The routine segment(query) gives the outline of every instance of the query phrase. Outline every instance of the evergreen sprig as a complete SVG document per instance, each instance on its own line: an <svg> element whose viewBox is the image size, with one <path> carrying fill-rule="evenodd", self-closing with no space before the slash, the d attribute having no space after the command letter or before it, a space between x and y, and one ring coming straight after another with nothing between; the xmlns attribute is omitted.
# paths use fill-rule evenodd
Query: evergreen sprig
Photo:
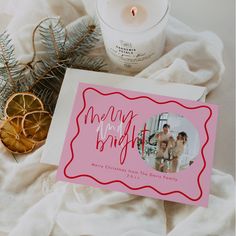
<svg viewBox="0 0 236 236"><path fill-rule="evenodd" d="M14 54L14 48L9 36L6 32L0 35L0 90L1 108L3 109L5 103L8 97L14 92L29 91L41 98L49 112L53 113L63 80L65 74L66 68L76 68L97 71L101 70L105 66L102 58L93 57L89 56L90 51L100 39L100 30L97 24L91 17L85 16L78 23L66 28L63 25L60 18L55 17L42 20L35 28L32 36L33 52L33 56L31 61L22 66L18 62ZM44 49L43 53L38 54L36 49L35 42L36 34L39 34Z"/></svg>
<svg viewBox="0 0 236 236"><path fill-rule="evenodd" d="M43 44L48 55L52 56L58 61L62 60L65 56L65 52L66 34L66 30L63 25L60 19L61 18L49 18L42 22L39 26L39 30L42 41Z"/></svg>
<svg viewBox="0 0 236 236"><path fill-rule="evenodd" d="M9 35L6 31L1 34L0 35L0 107L1 111L3 110L6 100L13 92L18 90L20 86L18 82L21 77L21 70L20 68L17 60L14 53L14 47Z"/></svg>

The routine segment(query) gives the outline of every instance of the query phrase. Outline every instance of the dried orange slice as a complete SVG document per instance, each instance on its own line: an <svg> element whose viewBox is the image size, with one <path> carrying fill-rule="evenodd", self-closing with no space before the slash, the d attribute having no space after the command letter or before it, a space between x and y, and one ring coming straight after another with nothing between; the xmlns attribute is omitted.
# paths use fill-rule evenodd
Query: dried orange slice
<svg viewBox="0 0 236 236"><path fill-rule="evenodd" d="M4 112L6 117L23 116L27 113L30 112L35 111L44 110L44 107L42 101L37 97L34 94L25 92L26 93L18 93L14 94L8 99L6 103Z"/></svg>
<svg viewBox="0 0 236 236"><path fill-rule="evenodd" d="M45 140L47 136L51 121L52 118L49 112L45 111L36 111L28 113L23 117L22 124L23 132L26 137L31 139L37 142L40 142Z"/></svg>
<svg viewBox="0 0 236 236"><path fill-rule="evenodd" d="M4 121L0 129L0 138L4 146L11 152L17 154L24 154L30 152L34 149L35 145L35 142L26 138L22 131L22 126L21 126L23 118L20 116L15 116L17 117L10 118Z"/></svg>

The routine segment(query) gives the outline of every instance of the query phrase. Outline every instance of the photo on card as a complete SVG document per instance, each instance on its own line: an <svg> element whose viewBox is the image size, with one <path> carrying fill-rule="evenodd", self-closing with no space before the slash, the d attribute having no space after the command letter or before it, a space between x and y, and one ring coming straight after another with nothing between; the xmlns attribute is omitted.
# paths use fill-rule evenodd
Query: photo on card
<svg viewBox="0 0 236 236"><path fill-rule="evenodd" d="M183 116L178 114L174 114L167 112L160 114L152 117L147 120L142 130L148 130L144 133L141 131L139 134L139 139L137 145L141 158L150 166L156 170L161 172L168 173L173 173L178 172L187 168L192 165L200 150L200 144L199 135L197 130L190 121Z"/></svg>

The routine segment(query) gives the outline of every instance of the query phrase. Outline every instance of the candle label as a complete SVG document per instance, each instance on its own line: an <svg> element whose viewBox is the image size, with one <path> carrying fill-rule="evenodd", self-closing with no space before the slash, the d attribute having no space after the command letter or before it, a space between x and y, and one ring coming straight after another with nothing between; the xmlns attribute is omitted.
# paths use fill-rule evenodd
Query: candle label
<svg viewBox="0 0 236 236"><path fill-rule="evenodd" d="M110 45L108 49L108 53L112 61L118 62L120 66L122 66L128 69L136 69L140 70L140 66L144 67L149 64L156 59L155 54L155 50L147 50L147 48L142 49L142 45L133 46L135 45L130 42L121 40L118 43L114 42L114 45Z"/></svg>
<svg viewBox="0 0 236 236"><path fill-rule="evenodd" d="M196 205L206 206L208 201L210 180L217 118L217 106L208 104L138 92L80 83L76 94L58 171L57 178L68 182L104 188L145 196Z"/></svg>

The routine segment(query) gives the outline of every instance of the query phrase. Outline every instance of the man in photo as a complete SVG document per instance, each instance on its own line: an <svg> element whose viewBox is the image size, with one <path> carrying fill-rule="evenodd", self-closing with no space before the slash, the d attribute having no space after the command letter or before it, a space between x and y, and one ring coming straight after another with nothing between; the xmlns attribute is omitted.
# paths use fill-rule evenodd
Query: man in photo
<svg viewBox="0 0 236 236"><path fill-rule="evenodd" d="M156 140L157 138L157 143L156 164L156 170L163 172L165 163L165 159L166 161L168 158L168 143L170 138L173 138L170 132L169 133L170 125L168 124L164 124L163 126L163 130L155 135Z"/></svg>
<svg viewBox="0 0 236 236"><path fill-rule="evenodd" d="M160 147L156 154L155 167L156 170L163 172L164 168L165 160L167 160L169 158L168 155L168 141L161 141L160 143Z"/></svg>
<svg viewBox="0 0 236 236"><path fill-rule="evenodd" d="M172 135L169 131L170 129L170 125L168 124L164 124L163 127L163 131L160 132L156 134L156 138L159 142L160 143L162 141L169 141L170 137L172 137Z"/></svg>

